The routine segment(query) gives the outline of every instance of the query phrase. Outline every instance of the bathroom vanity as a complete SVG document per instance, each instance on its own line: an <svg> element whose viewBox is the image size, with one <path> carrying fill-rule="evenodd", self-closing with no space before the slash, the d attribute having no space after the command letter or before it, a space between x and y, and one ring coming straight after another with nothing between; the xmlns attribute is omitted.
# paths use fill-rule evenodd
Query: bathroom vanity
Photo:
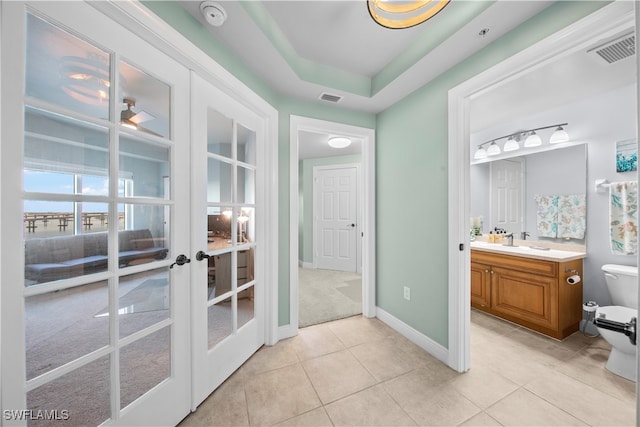
<svg viewBox="0 0 640 427"><path fill-rule="evenodd" d="M582 277L585 253L555 249L541 250L525 245L520 245L512 247L484 242L471 242L471 305L475 308L531 329L557 339L563 339L577 331L582 317L582 281L571 284L567 282L568 278L577 275Z"/></svg>

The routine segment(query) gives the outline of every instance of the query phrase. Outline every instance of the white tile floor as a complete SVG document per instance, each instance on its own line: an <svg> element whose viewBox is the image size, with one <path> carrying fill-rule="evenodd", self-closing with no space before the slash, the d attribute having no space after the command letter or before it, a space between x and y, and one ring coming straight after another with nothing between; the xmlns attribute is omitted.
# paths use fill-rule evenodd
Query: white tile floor
<svg viewBox="0 0 640 427"><path fill-rule="evenodd" d="M557 426L580 425L605 426L635 426L635 383L616 376L604 368L609 349L605 341L576 333L561 343L474 310L472 314L472 366L469 372L461 374L455 372L376 319L366 319L359 316L301 329L298 336L261 349L190 415L179 425L184 426L233 426L266 425L308 426L405 426L412 425L451 426Z"/></svg>

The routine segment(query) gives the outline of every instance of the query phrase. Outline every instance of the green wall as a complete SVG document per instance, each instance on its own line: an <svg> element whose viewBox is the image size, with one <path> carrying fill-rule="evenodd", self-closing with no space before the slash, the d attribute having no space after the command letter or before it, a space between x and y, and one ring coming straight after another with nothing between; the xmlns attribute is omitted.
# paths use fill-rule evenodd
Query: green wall
<svg viewBox="0 0 640 427"><path fill-rule="evenodd" d="M243 64L175 1L143 1L147 7L184 35L278 110L279 114L279 267L279 325L287 325L289 321L289 226L291 220L289 206L289 136L290 114L376 129L376 210L377 256L376 298L378 306L443 346L448 347L448 324L447 229L448 223L447 200L447 94L448 90L609 3L594 1L560 1L461 63L376 116L347 110L315 102L300 101L277 94ZM411 288L412 301L403 300L403 285ZM400 215L410 215L419 219L412 224Z"/></svg>
<svg viewBox="0 0 640 427"><path fill-rule="evenodd" d="M448 166L447 150L448 138L448 91L463 82L607 4L609 2L579 1L561 2L555 4L397 103L377 116L376 136L377 236L377 283L376 301L378 306L443 346L448 348L448 190L447 186ZM403 299L403 286L411 287L411 302ZM420 218L410 223L405 222L399 214ZM397 223L406 223L400 231Z"/></svg>
<svg viewBox="0 0 640 427"><path fill-rule="evenodd" d="M306 263L313 263L313 168L317 166L321 166L345 164L360 164L362 155L345 155L332 157L308 159L299 161L299 240L299 252L298 259Z"/></svg>

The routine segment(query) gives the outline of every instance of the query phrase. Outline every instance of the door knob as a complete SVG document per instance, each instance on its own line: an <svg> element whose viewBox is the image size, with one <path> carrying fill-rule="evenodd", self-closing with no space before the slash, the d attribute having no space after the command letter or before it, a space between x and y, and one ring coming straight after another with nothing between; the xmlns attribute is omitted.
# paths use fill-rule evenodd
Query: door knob
<svg viewBox="0 0 640 427"><path fill-rule="evenodd" d="M173 268L176 264L180 266L184 265L186 263L190 263L191 260L185 255L183 254L176 256L175 262L170 265L170 268Z"/></svg>
<svg viewBox="0 0 640 427"><path fill-rule="evenodd" d="M202 260L210 258L210 256L205 253L205 252L201 250L196 253L196 260L198 261L202 261Z"/></svg>

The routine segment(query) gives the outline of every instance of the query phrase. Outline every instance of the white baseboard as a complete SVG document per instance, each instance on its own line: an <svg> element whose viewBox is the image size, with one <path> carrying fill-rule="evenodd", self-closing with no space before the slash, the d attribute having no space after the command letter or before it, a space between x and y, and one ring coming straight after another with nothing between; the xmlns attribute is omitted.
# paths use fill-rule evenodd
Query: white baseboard
<svg viewBox="0 0 640 427"><path fill-rule="evenodd" d="M376 307L376 317L393 329L420 347L439 360L448 365L449 365L449 353L448 349L424 335L379 307Z"/></svg>
<svg viewBox="0 0 640 427"><path fill-rule="evenodd" d="M299 267L304 268L312 269L313 267L313 263L307 262L305 262L301 260L300 259L298 263Z"/></svg>

